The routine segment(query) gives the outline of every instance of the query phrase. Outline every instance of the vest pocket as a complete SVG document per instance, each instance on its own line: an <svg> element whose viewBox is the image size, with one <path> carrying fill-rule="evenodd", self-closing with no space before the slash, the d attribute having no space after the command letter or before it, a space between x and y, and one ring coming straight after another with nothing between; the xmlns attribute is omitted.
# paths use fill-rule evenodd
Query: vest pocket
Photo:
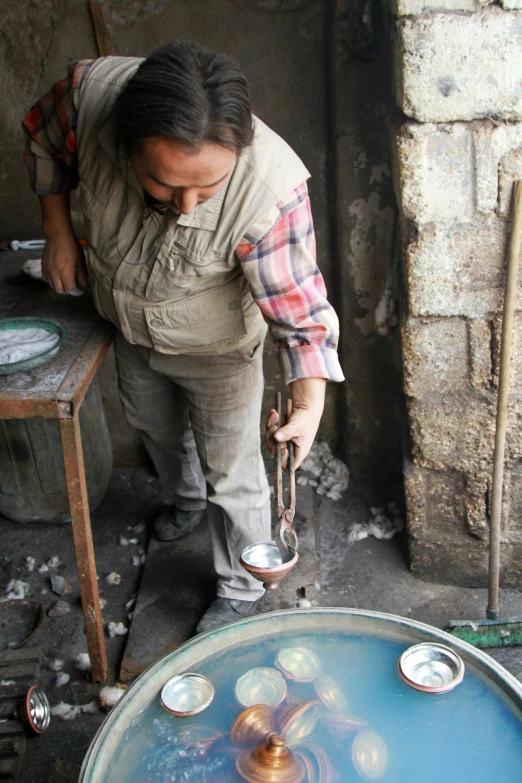
<svg viewBox="0 0 522 783"><path fill-rule="evenodd" d="M185 297L174 302L158 305L145 305L144 312L152 343L158 351L172 354L191 353L210 353L215 347L234 342L246 334L247 329L243 313L242 300L243 295L240 278L235 278L223 285L212 288L197 295Z"/></svg>

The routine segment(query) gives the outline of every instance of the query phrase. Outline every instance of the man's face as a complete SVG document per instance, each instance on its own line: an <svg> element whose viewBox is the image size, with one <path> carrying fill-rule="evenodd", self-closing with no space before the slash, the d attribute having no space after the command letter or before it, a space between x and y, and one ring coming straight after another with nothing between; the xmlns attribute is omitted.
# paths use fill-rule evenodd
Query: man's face
<svg viewBox="0 0 522 783"><path fill-rule="evenodd" d="M155 136L147 139L142 143L140 152L132 155L132 162L143 187L154 199L167 205L176 213L188 214L193 211L196 205L209 199L219 191L234 168L236 161L236 152L214 144L205 144L195 153L161 136Z"/></svg>

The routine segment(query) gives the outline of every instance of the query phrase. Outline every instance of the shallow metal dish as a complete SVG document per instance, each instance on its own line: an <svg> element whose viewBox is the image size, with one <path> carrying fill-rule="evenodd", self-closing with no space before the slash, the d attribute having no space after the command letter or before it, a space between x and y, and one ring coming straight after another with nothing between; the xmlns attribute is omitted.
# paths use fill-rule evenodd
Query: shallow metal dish
<svg viewBox="0 0 522 783"><path fill-rule="evenodd" d="M314 682L314 687L318 696L325 706L334 712L339 713L345 713L348 705L345 697L340 688L332 677L326 674L320 674Z"/></svg>
<svg viewBox="0 0 522 783"><path fill-rule="evenodd" d="M203 711L210 705L214 697L214 688L210 680L199 674L190 672L174 676L166 682L161 691L161 704L163 708L172 714L181 717L194 715Z"/></svg>
<svg viewBox="0 0 522 783"><path fill-rule="evenodd" d="M352 749L352 760L359 775L365 779L371 781L380 779L386 772L388 765L388 752L385 742L379 734L371 729L363 729L356 736L353 742Z"/></svg>
<svg viewBox="0 0 522 783"><path fill-rule="evenodd" d="M242 676L238 680L235 687L235 694L238 701L242 706L247 707L257 704L264 704L272 707L276 707L284 700L287 690L286 683L281 673L276 669L268 667L256 667L247 672Z"/></svg>
<svg viewBox="0 0 522 783"><path fill-rule="evenodd" d="M64 325L53 319L43 319L28 317L0 319L0 331L39 328L59 336L57 343L49 349L38 355L20 361L0 364L0 375L7 375L22 372L26 372L39 366L45 363L51 359L56 355L67 336L67 330Z"/></svg>
<svg viewBox="0 0 522 783"><path fill-rule="evenodd" d="M462 681L465 669L463 661L460 656L444 645L429 642L415 645L407 649L400 657L398 666L400 675L407 684L420 691L427 693L444 693L454 688Z"/></svg>
<svg viewBox="0 0 522 783"><path fill-rule="evenodd" d="M301 682L313 682L322 672L322 665L317 655L307 648L301 647L287 647L278 651L275 661L275 665L280 669L287 678Z"/></svg>

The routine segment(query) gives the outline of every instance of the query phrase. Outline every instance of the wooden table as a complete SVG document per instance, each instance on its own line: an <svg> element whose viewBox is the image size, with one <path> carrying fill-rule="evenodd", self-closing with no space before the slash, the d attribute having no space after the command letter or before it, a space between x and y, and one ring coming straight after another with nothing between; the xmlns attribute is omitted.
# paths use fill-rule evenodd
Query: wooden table
<svg viewBox="0 0 522 783"><path fill-rule="evenodd" d="M34 281L19 271L20 265L31 254L6 252L0 254L0 311L3 317L33 316L54 318L64 324L69 336L55 358L33 371L0 377L0 419L55 418L59 420L64 465L80 591L93 681L105 682L107 678L107 661L99 596L80 431L79 412L86 393L112 342L113 326L96 315L90 296L74 297L55 294L45 283Z"/></svg>

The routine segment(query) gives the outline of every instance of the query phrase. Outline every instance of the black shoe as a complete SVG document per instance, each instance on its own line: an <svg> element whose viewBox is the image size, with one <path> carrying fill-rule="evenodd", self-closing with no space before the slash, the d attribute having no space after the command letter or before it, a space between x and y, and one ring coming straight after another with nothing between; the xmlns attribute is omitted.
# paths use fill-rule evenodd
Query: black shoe
<svg viewBox="0 0 522 783"><path fill-rule="evenodd" d="M197 634L203 633L228 624L233 623L254 614L258 601L245 601L237 599L228 599L219 597L214 600L201 619L196 629Z"/></svg>
<svg viewBox="0 0 522 783"><path fill-rule="evenodd" d="M155 538L160 541L174 541L181 538L194 530L203 519L206 514L206 509L198 509L189 511L178 509L173 505L167 508L154 519L153 526L153 533Z"/></svg>

